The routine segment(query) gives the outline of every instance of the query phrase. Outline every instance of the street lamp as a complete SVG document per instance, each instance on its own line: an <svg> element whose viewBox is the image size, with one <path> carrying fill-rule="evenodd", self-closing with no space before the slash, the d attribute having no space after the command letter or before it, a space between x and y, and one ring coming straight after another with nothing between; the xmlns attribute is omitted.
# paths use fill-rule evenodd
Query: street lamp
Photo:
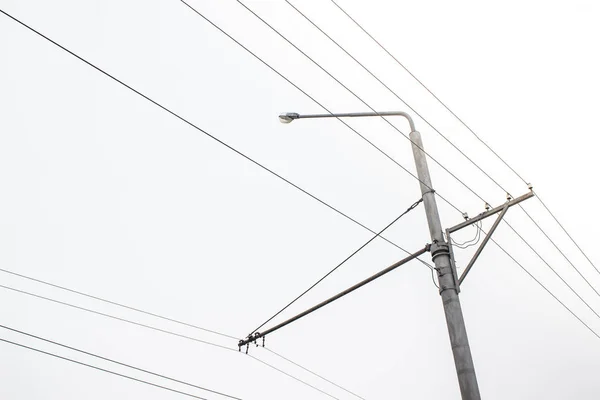
<svg viewBox="0 0 600 400"><path fill-rule="evenodd" d="M279 118L282 123L290 123L295 119L325 118L402 116L408 120L411 131L409 137L412 143L412 147L425 210L432 242L430 250L438 277L440 295L442 300L461 393L463 400L481 400L461 307L458 295L459 291L458 277L450 256L451 252L450 243L445 240L429 172L426 158L420 133L415 128L413 120L407 113L399 111L389 112L350 113L332 114L307 114L289 113L281 114Z"/></svg>
<svg viewBox="0 0 600 400"><path fill-rule="evenodd" d="M415 131L414 123L410 115L404 112L400 111L388 111L386 112L373 112L355 113L323 114L306 114L290 113L286 113L279 115L280 122L285 123L291 123L294 119L323 118L332 118L355 117L374 117L378 116L382 117L389 116L401 116L405 117L408 121L410 126L411 131Z"/></svg>

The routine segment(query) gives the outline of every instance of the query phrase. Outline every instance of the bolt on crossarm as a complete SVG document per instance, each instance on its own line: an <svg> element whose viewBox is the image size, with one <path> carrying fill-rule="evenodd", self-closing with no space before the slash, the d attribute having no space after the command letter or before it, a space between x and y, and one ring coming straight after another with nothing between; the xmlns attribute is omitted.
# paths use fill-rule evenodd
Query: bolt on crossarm
<svg viewBox="0 0 600 400"><path fill-rule="evenodd" d="M402 116L408 120L411 129L410 138L427 219L432 242L430 250L437 274L448 330L458 378L461 395L463 400L480 400L480 394L458 294L459 290L458 278L451 259L450 244L445 241L430 175L420 133L416 131L414 123L409 114L399 111L386 112L351 113L333 114L314 114L304 115L296 113L287 113L279 116L281 123L289 123L297 119L323 118Z"/></svg>

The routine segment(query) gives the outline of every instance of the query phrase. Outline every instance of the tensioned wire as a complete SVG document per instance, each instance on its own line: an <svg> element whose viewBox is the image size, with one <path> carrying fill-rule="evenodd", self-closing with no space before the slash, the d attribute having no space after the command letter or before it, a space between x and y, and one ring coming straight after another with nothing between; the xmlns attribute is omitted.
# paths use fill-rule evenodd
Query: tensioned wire
<svg viewBox="0 0 600 400"><path fill-rule="evenodd" d="M401 62L384 46L374 37L342 7L335 0L330 0L335 6L379 47L418 83L455 118L481 143L499 160L526 185L530 184L485 141L461 118L427 86ZM563 225L540 197L538 193L535 193L538 200L543 207L580 252L600 276L600 271L592 260L588 256ZM557 249L559 252L563 253L553 242L543 229L541 229L536 221L532 219L532 221ZM591 288L597 292L595 288ZM566 260L570 263L572 261Z"/></svg>

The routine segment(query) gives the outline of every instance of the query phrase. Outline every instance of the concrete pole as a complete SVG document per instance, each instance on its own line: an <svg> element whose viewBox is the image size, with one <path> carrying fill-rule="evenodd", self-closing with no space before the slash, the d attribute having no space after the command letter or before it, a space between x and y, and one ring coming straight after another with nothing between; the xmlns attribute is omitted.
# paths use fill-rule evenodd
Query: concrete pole
<svg viewBox="0 0 600 400"><path fill-rule="evenodd" d="M424 149L420 133L413 129L410 136L418 176L421 182L421 190L432 242L431 253L436 267L443 305L461 393L462 400L480 400L480 395L461 307L458 295L457 281L452 270L448 244L444 240L442 228L425 155L422 149Z"/></svg>

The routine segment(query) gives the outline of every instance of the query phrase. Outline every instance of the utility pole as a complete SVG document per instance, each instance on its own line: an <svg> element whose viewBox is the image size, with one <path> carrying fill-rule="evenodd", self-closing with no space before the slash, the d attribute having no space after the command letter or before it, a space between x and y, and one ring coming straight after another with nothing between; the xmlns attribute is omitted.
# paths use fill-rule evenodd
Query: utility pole
<svg viewBox="0 0 600 400"><path fill-rule="evenodd" d="M372 112L321 114L308 114L288 113L279 115L280 121L286 124L298 119L306 119L354 117L379 117L400 116L406 118L410 126L410 138L425 210L432 243L365 280L291 318L263 332L254 332L238 342L239 350L245 345L248 353L250 343L258 344L258 339L263 338L263 347L265 336L321 308L382 276L424 253L430 250L438 277L439 290L443 306L461 394L462 400L477 400L481 399L459 298L460 286L471 269L509 208L534 196L532 184L528 185L530 192L515 198L507 193L507 200L503 205L493 208L486 203L486 210L471 219L464 215L465 221L445 230L448 243L445 239L439 215L421 136L415 128L414 122L408 113L400 111L391 111L387 112ZM451 243L451 234L495 215L499 215L489 230L459 279L455 266Z"/></svg>
<svg viewBox="0 0 600 400"><path fill-rule="evenodd" d="M418 177L420 181L422 196L432 242L431 249L432 258L437 272L440 291L458 378L461 394L463 400L480 400L480 395L465 325L459 298L459 287L455 270L450 257L450 244L445 242L431 179L420 133L413 129L410 136Z"/></svg>

